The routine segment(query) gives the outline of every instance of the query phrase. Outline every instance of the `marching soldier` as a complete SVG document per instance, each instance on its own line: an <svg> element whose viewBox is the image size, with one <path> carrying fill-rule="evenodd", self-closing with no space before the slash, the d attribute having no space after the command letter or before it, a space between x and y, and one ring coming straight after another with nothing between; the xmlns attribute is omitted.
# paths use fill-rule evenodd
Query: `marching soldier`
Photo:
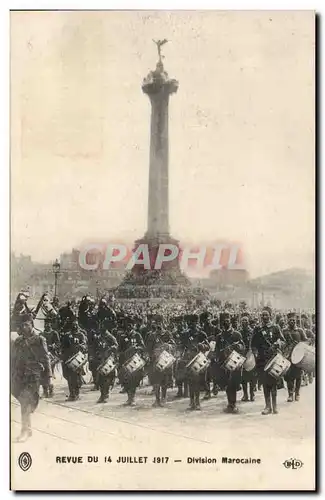
<svg viewBox="0 0 325 500"><path fill-rule="evenodd" d="M287 314L288 320L288 326L283 331L283 335L285 339L287 352L291 354L294 347L297 343L307 341L307 338L302 328L298 328L296 324L296 313L292 312ZM299 401L300 397L300 390L302 379L302 370L295 365L291 364L290 368L284 377L287 383L288 393L288 402L293 402L294 393L295 395L295 401Z"/></svg>
<svg viewBox="0 0 325 500"><path fill-rule="evenodd" d="M243 354L245 347L240 333L233 328L231 322L231 315L228 311L223 314L223 322L220 334L216 338L215 354L217 365L217 382L220 387L226 387L226 391L228 404L224 411L227 413L231 413L235 414L238 413L238 409L236 405L237 395L237 390L239 390L241 379L241 370L236 370L232 372L228 372L223 366L232 351L235 350L239 353Z"/></svg>
<svg viewBox="0 0 325 500"><path fill-rule="evenodd" d="M144 376L144 370L140 369L130 375L127 372L123 365L127 361L135 354L138 353L142 357L145 351L145 346L142 337L135 329L131 328L131 331L123 333L120 337L120 343L119 347L120 355L119 361L120 365L119 377L121 384L127 393L128 397L127 401L124 405L131 406L135 406L135 396L136 390Z"/></svg>
<svg viewBox="0 0 325 500"><path fill-rule="evenodd" d="M159 326L156 330L148 335L147 344L147 348L150 359L151 382L154 388L155 396L155 401L152 406L161 406L165 403L166 399L168 385L172 382L172 368L162 372L156 369L156 362L162 350L167 350L169 353L176 345L174 339L169 331Z"/></svg>
<svg viewBox="0 0 325 500"><path fill-rule="evenodd" d="M250 371L243 370L242 378L242 382L243 394L242 401L245 402L249 401L248 394L248 386L249 384L250 401L254 402L255 398L255 393L257 381L257 377L256 370L254 369ZM251 343L253 335L253 329L249 325L249 319L247 315L244 315L241 320L241 326L240 333L242 337L245 347L245 353L251 350Z"/></svg>
<svg viewBox="0 0 325 500"><path fill-rule="evenodd" d="M79 305L78 312L78 322L79 326L83 331L87 338L88 355L89 369L91 371L94 384L93 390L98 390L97 379L97 366L96 361L94 340L96 335L97 335L98 329L97 312L95 312L95 302L93 298L86 294L82 299Z"/></svg>
<svg viewBox="0 0 325 500"><path fill-rule="evenodd" d="M95 351L96 363L98 369L102 363L106 361L110 357L114 358L115 363L117 357L118 343L114 335L107 330L100 332L98 336L97 334L94 339L94 347ZM97 402L100 403L106 403L109 397L109 389L114 385L115 375L115 368L111 372L106 375L98 371L97 374L97 378L96 382L99 388L101 393L100 397Z"/></svg>
<svg viewBox="0 0 325 500"><path fill-rule="evenodd" d="M153 357L152 356L154 349L160 345L165 344L175 344L175 342L170 332L167 330L159 326L157 326L155 330L148 334L147 341L147 349L150 357Z"/></svg>
<svg viewBox="0 0 325 500"><path fill-rule="evenodd" d="M60 356L60 337L57 331L51 328L50 323L45 323L44 328L44 332L40 335L45 339L48 348L49 356L51 367L51 372L54 379L54 372L56 364L59 362ZM43 394L44 398L52 398L54 389L53 384L47 385L47 381L45 377L45 380L42 380Z"/></svg>
<svg viewBox="0 0 325 500"><path fill-rule="evenodd" d="M86 337L79 328L76 320L72 325L71 330L63 333L61 337L62 365L63 377L67 380L69 391L68 401L75 401L79 399L80 389L82 382L81 372L84 366L82 365L76 369L69 368L66 363L70 358L79 352L85 354L87 351L87 344Z"/></svg>
<svg viewBox="0 0 325 500"><path fill-rule="evenodd" d="M311 326L310 323L308 316L306 314L302 314L301 316L302 324L302 328L307 339L308 344L313 345L315 345L315 335Z"/></svg>
<svg viewBox="0 0 325 500"><path fill-rule="evenodd" d="M302 327L307 338L307 343L312 346L315 346L316 339L315 336L315 325L311 325L308 317L306 314L302 314ZM306 384L307 386L309 381L310 385L312 383L315 376L315 372L309 372L311 373L306 374L308 373L303 374L303 381L305 378ZM315 319L315 315L313 315L313 320Z"/></svg>
<svg viewBox="0 0 325 500"><path fill-rule="evenodd" d="M175 364L175 379L178 391L175 398L187 398L189 394L188 382L186 376L186 363L184 360L183 355L187 345L187 338L189 334L189 329L187 324L183 319L178 325L178 331L175 336L176 343L179 356Z"/></svg>
<svg viewBox="0 0 325 500"><path fill-rule="evenodd" d="M262 412L263 415L267 415L271 413L278 414L277 403L277 380L266 373L264 369L267 363L277 350L284 347L285 342L279 326L271 323L270 314L269 309L264 309L262 313L261 324L255 327L252 340L252 349L257 354L256 365L259 380L262 382L265 401L265 408Z"/></svg>
<svg viewBox="0 0 325 500"><path fill-rule="evenodd" d="M99 303L98 308L97 317L100 328L108 329L110 331L115 327L117 326L117 317L116 313L113 308L113 303L114 302L110 301L110 305L104 298L102 298Z"/></svg>
<svg viewBox="0 0 325 500"><path fill-rule="evenodd" d="M45 339L35 334L33 328L33 323L30 319L21 324L20 335L14 342L12 348L12 361L11 365L12 373L12 379L11 390L13 395L19 402L21 406L21 433L18 439L20 441L25 441L32 435L31 422L31 415L37 407L39 402L39 389L42 376L49 386L51 382L51 370L48 352Z"/></svg>
<svg viewBox="0 0 325 500"><path fill-rule="evenodd" d="M76 316L74 311L72 307L72 303L71 301L67 301L65 306L64 306L59 309L59 313L60 327L62 333L69 332L71 329L72 325L76 319Z"/></svg>
<svg viewBox="0 0 325 500"><path fill-rule="evenodd" d="M205 352L209 350L209 344L207 336L198 323L190 322L189 325L190 330L188 335L185 339L185 357L190 361L200 352ZM190 403L189 410L201 410L200 403L200 388L205 385L205 372L198 374L194 374L188 371L187 378L189 387L190 399Z"/></svg>

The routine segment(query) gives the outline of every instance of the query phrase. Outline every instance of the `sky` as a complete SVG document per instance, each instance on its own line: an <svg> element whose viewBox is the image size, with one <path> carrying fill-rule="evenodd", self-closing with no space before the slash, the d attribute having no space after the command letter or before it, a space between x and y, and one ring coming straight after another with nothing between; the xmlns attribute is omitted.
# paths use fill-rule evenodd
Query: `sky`
<svg viewBox="0 0 325 500"><path fill-rule="evenodd" d="M34 260L47 262L87 240L133 242L146 232L149 167L150 102L141 89L142 80L157 63L157 51L152 39L169 39L163 48L165 70L180 82L178 92L171 97L169 113L169 171L170 225L172 237L196 245L221 239L241 242L251 277L291 267L312 268L314 252L315 198L314 15L311 11L241 11L72 12L32 12L11 12L11 243L13 252L31 255Z"/></svg>

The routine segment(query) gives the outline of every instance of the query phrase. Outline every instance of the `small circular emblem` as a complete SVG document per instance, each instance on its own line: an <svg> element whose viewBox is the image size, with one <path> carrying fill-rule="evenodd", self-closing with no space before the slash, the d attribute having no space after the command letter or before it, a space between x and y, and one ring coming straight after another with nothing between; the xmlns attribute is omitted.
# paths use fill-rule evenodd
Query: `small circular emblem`
<svg viewBox="0 0 325 500"><path fill-rule="evenodd" d="M30 469L30 468L32 464L32 460L31 456L28 452L25 452L21 453L18 459L18 464L21 469L25 472Z"/></svg>
<svg viewBox="0 0 325 500"><path fill-rule="evenodd" d="M294 459L292 458L288 460L287 460L283 463L284 467L288 469L290 468L293 469L300 469L303 465L302 461L298 459Z"/></svg>

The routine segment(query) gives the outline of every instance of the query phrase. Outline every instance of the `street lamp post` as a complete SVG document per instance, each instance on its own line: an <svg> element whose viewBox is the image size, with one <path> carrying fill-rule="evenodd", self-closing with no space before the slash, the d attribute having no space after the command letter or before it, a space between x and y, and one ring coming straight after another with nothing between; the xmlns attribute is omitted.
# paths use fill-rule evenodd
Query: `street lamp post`
<svg viewBox="0 0 325 500"><path fill-rule="evenodd" d="M60 271L60 263L57 258L53 264L53 270L55 279L54 286L54 297L57 297L58 280L58 276Z"/></svg>

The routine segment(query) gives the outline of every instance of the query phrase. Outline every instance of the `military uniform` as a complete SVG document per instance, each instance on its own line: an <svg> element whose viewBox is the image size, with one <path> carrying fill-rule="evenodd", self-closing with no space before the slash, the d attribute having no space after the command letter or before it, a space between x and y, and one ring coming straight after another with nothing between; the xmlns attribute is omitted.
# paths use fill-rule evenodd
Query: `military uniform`
<svg viewBox="0 0 325 500"><path fill-rule="evenodd" d="M250 401L255 401L255 393L257 381L257 373L255 367L252 371L247 371L243 368L242 376L242 380L243 396L242 401L248 401L248 385L249 387L249 391ZM251 343L253 335L253 330L249 325L242 325L240 331L245 347L245 355L251 348Z"/></svg>
<svg viewBox="0 0 325 500"><path fill-rule="evenodd" d="M97 315L98 323L100 327L101 328L106 329L110 331L117 326L117 316L115 311L107 303L105 299L102 299L99 304Z"/></svg>
<svg viewBox="0 0 325 500"><path fill-rule="evenodd" d="M232 351L235 350L240 353L243 353L245 349L242 338L240 333L233 328L230 323L229 325L224 324L219 335L216 338L215 354L216 362L216 376L218 385L222 388L226 388L226 390L228 405L225 411L230 413L234 413L238 412L236 405L237 394L237 390L239 390L241 381L241 370L236 370L232 372L227 371L223 366L224 363Z"/></svg>
<svg viewBox="0 0 325 500"><path fill-rule="evenodd" d="M60 328L63 333L68 332L70 331L73 323L76 319L75 314L71 306L71 302L68 301L67 304L59 309L59 314Z"/></svg>
<svg viewBox="0 0 325 500"><path fill-rule="evenodd" d="M185 343L185 348L184 359L187 365L199 352L205 352L209 350L209 344L207 334L197 325L192 325L188 336L184 339ZM205 372L195 375L189 370L187 370L187 379L189 387L190 403L190 410L200 410L200 388L205 386Z"/></svg>
<svg viewBox="0 0 325 500"><path fill-rule="evenodd" d="M177 358L174 367L174 372L175 380L178 390L175 398L180 398L184 397L187 398L189 394L189 390L188 383L186 375L186 363L183 356L185 350L187 345L187 338L189 334L189 330L187 324L183 322L179 324L177 333L175 337L176 344Z"/></svg>
<svg viewBox="0 0 325 500"><path fill-rule="evenodd" d="M162 372L156 369L156 363L159 356L162 351L165 350L172 353L171 351L175 351L176 344L170 332L165 330L149 333L147 340L147 348L151 362L150 365L150 379L154 388L155 398L154 406L161 406L166 400L167 389L170 384L172 384L172 366Z"/></svg>
<svg viewBox="0 0 325 500"><path fill-rule="evenodd" d="M129 332L124 333L120 336L119 343L119 352L120 350L119 362L120 366L119 371L119 379L128 396L128 399L125 405L135 405L135 398L136 388L138 387L144 376L144 368L137 371L130 376L122 365L136 353L143 357L145 346L141 335L133 329Z"/></svg>
<svg viewBox="0 0 325 500"><path fill-rule="evenodd" d="M266 415L270 413L278 413L277 404L277 380L269 375L264 370L265 366L276 353L278 349L284 346L284 338L278 325L272 324L269 320L255 327L252 340L252 349L257 353L256 361L256 365L258 377L263 386L265 402L266 406L262 413L262 414ZM272 397L272 407L271 404L271 395Z"/></svg>
<svg viewBox="0 0 325 500"><path fill-rule="evenodd" d="M74 401L79 399L80 388L82 384L82 379L81 374L82 366L78 371L73 370L66 365L66 362L74 355L80 351L86 354L87 350L87 344L86 337L78 327L77 325L73 325L71 330L61 335L62 366L63 376L68 381L69 394L68 401Z"/></svg>
<svg viewBox="0 0 325 500"><path fill-rule="evenodd" d="M39 390L41 377L46 378L49 382L51 375L51 370L49 356L45 339L33 333L31 325L30 328L30 334L23 334L15 340L12 346L12 359L11 364L12 376L11 391L13 395L19 402L21 406L21 412L22 426L20 439L25 440L32 434L31 425L31 415L37 407L39 402Z"/></svg>
<svg viewBox="0 0 325 500"><path fill-rule="evenodd" d="M89 369L91 371L93 380L94 386L92 390L98 390L99 388L97 381L97 375L98 361L96 357L96 351L95 353L96 343L96 337L98 336L98 332L97 329L91 329L86 332L87 338L88 355Z"/></svg>
<svg viewBox="0 0 325 500"><path fill-rule="evenodd" d="M50 361L52 375L54 374L54 370L56 365L59 361L60 357L60 337L57 331L54 330L47 325L44 331L41 335L46 341L48 349ZM44 397L53 397L53 385L52 383L48 385L46 377L41 381L43 389Z"/></svg>
<svg viewBox="0 0 325 500"><path fill-rule="evenodd" d="M95 336L94 342L94 346L96 362L97 367L99 367L101 363L105 362L109 356L113 356L115 362L117 357L118 343L115 337L110 332L106 330ZM112 372L107 375L102 374L97 371L97 379L96 381L101 393L98 403L105 403L109 396L109 389L114 385L115 375L115 368Z"/></svg>
<svg viewBox="0 0 325 500"><path fill-rule="evenodd" d="M292 402L294 393L295 393L295 399L297 402L300 398L300 390L302 379L303 370L292 364L284 377L287 383L288 391L288 402ZM283 335L286 342L286 347L288 354L291 353L295 345L301 342L307 341L307 338L302 328L298 328L295 324L291 326L289 323L288 327L283 330Z"/></svg>

